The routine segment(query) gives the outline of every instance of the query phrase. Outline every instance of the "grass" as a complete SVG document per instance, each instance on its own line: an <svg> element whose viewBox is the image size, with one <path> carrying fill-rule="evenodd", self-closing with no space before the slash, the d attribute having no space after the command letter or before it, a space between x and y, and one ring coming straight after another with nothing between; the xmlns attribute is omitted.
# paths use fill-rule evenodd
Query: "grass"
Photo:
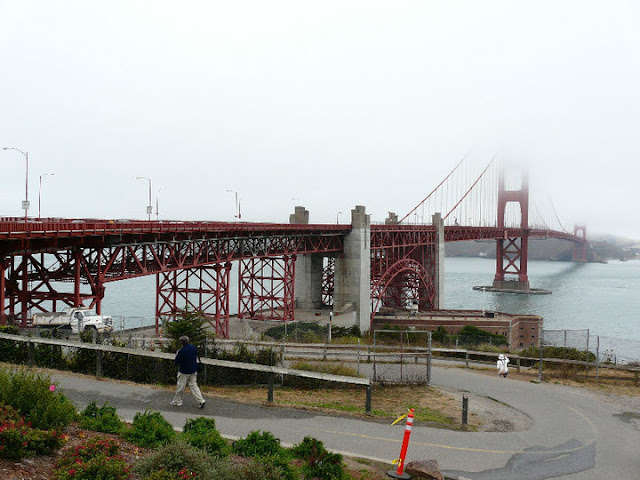
<svg viewBox="0 0 640 480"><path fill-rule="evenodd" d="M406 413L408 408L415 408L415 421L449 427L456 425L461 417L461 401L434 388L425 386L406 386L376 385L372 392L372 403L374 407L370 415L379 418L386 418L392 421ZM302 389L290 387L282 387L274 389L274 404L278 406L289 406L317 410L338 412L350 415L365 416L365 391L361 388L328 388ZM227 387L205 387L207 394L221 398L249 403L263 404L266 399L266 392L264 387L243 386L239 387L225 386ZM470 422L471 426L478 426L479 422L471 417ZM432 406L437 405L437 410Z"/></svg>

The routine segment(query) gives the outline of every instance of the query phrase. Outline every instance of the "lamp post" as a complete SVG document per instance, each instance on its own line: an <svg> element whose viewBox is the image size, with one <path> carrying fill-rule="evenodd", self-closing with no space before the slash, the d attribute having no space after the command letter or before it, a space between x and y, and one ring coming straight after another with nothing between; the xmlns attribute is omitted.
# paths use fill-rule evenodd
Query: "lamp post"
<svg viewBox="0 0 640 480"><path fill-rule="evenodd" d="M146 208L148 216L148 220L150 221L151 219L151 215L153 210L152 203L152 182L151 178L143 176L139 176L135 178L139 180L144 179L148 181L148 204Z"/></svg>
<svg viewBox="0 0 640 480"><path fill-rule="evenodd" d="M51 173L46 173L39 176L39 181L38 202L38 219L42 218L41 217L41 198L42 182L42 178L46 176L52 176L55 174Z"/></svg>
<svg viewBox="0 0 640 480"><path fill-rule="evenodd" d="M338 213L337 211L336 220L336 224L339 224L339 216L342 212L340 210Z"/></svg>
<svg viewBox="0 0 640 480"><path fill-rule="evenodd" d="M238 192L233 190L225 190L229 193L234 193L235 197L235 213L234 218L237 218L239 221L241 218L240 205L238 197Z"/></svg>
<svg viewBox="0 0 640 480"><path fill-rule="evenodd" d="M30 205L28 198L28 175L29 167L28 152L25 152L17 148L13 147L3 147L3 150L13 150L17 151L21 153L25 156L26 164L25 188L25 199L22 203L22 207L25 212L24 220L27 222L28 210Z"/></svg>
<svg viewBox="0 0 640 480"><path fill-rule="evenodd" d="M155 203L156 211L156 220L159 220L159 195L160 191L165 190L165 187L160 187L162 188L158 188L156 192L156 205Z"/></svg>

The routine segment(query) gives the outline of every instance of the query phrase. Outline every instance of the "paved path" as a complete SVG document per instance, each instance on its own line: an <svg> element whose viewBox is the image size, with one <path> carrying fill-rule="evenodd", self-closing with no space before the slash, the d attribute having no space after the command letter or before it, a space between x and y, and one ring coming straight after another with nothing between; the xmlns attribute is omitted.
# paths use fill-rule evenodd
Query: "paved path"
<svg viewBox="0 0 640 480"><path fill-rule="evenodd" d="M525 431L506 433L484 432L457 432L414 425L406 461L435 458L448 477L487 480L601 479L640 480L640 402L631 402L626 406L617 406L586 390L547 384L538 384L494 377L461 369L434 367L433 384L487 396L521 410L533 419L533 426ZM245 436L252 430L270 431L288 445L298 443L307 435L320 439L328 448L347 454L378 459L389 462L398 456L403 432L402 425L393 426L378 421L338 417L284 408L270 408L209 398L205 410L197 409L191 396L187 393L183 408L170 407L171 391L140 385L133 385L57 373L53 378L69 398L81 408L94 399L98 404L108 401L125 420L131 421L135 413L146 409L159 410L175 427L182 427L187 419L202 415L212 416L222 434L233 438Z"/></svg>

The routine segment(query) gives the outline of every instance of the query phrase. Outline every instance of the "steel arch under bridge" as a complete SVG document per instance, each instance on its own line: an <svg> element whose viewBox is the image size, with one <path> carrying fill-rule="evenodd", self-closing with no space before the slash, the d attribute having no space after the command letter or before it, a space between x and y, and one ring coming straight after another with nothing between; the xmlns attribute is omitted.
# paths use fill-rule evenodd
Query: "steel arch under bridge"
<svg viewBox="0 0 640 480"><path fill-rule="evenodd" d="M434 226L373 225L371 229L371 298L372 304L371 323L376 313L383 307L404 308L415 305L422 311L438 308L436 297L436 287L435 283L437 259L436 251L437 245L437 232Z"/></svg>

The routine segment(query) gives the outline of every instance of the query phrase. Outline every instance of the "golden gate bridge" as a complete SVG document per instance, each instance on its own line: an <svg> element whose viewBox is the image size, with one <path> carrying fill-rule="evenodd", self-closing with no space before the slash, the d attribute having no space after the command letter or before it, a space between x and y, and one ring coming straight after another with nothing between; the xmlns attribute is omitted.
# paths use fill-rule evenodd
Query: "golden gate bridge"
<svg viewBox="0 0 640 480"><path fill-rule="evenodd" d="M573 243L573 261L586 262L587 249L586 228L578 225L568 232L560 222L554 208L544 210L531 204L526 169L509 167L492 160L475 173L464 157L432 191L402 218L391 212L383 224L372 224L364 206L356 206L351 212L351 224L309 224L310 212L298 205L287 223L38 218L0 217L0 326L8 323L28 327L33 313L61 310L66 307L89 306L99 311L108 283L149 275L156 275L156 329L161 318L173 318L186 309L202 313L221 337L229 337L230 289L238 288L238 318L294 321L296 308L321 308L328 305L336 311L353 311L361 331L368 331L381 307L404 308L413 303L421 311L440 310L443 296L443 266L445 243L470 240L494 240L496 244L496 269L493 288L529 292L527 256L529 238L559 238ZM231 285L231 269L237 264L238 285Z"/></svg>

